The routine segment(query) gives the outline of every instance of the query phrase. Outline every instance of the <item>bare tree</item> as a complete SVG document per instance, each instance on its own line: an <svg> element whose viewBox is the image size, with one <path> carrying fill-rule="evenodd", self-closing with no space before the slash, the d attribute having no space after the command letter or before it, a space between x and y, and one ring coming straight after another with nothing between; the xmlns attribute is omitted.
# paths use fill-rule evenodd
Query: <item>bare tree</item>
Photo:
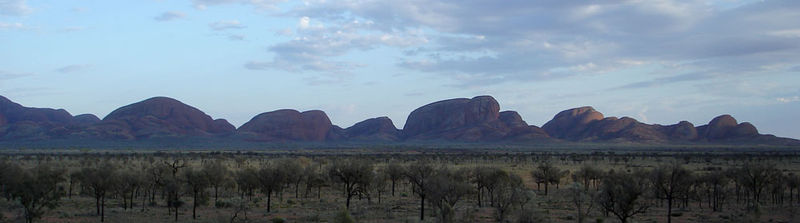
<svg viewBox="0 0 800 223"><path fill-rule="evenodd" d="M745 163L742 167L737 169L737 181L744 187L749 190L749 192L752 197L752 210L758 210L760 205L761 195L766 188L775 181L777 180L781 173L774 166L774 164L768 163Z"/></svg>
<svg viewBox="0 0 800 223"><path fill-rule="evenodd" d="M679 197L686 196L692 184L693 178L691 172L682 167L678 162L668 165L658 167L651 171L650 178L650 183L652 184L656 197L667 200L667 222L671 223L671 219L673 203L674 200Z"/></svg>
<svg viewBox="0 0 800 223"><path fill-rule="evenodd" d="M331 165L328 170L329 176L334 180L343 184L344 192L346 199L346 208L349 209L352 197L367 192L367 186L373 178L373 164L363 160L341 160L343 161L336 162Z"/></svg>

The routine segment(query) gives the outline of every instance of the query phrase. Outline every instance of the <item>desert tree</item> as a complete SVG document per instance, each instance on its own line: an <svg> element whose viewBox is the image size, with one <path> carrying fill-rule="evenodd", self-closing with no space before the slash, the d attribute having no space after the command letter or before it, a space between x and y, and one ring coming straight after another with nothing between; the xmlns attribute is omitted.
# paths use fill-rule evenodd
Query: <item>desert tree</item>
<svg viewBox="0 0 800 223"><path fill-rule="evenodd" d="M426 161L418 161L407 166L405 175L413 187L413 192L419 196L420 200L420 221L424 220L425 200L427 194L425 190L426 188L426 184L429 179L434 173L434 168Z"/></svg>
<svg viewBox="0 0 800 223"><path fill-rule="evenodd" d="M346 208L349 209L352 197L367 192L368 186L373 177L373 164L365 160L339 160L338 162L334 162L328 169L328 174L331 179L342 184L346 198Z"/></svg>
<svg viewBox="0 0 800 223"><path fill-rule="evenodd" d="M211 184L210 180L204 172L193 167L189 167L183 171L183 180L185 181L187 188L187 192L189 192L193 198L192 211L192 218L196 220L196 208L200 200L205 198L205 189Z"/></svg>
<svg viewBox="0 0 800 223"><path fill-rule="evenodd" d="M285 177L285 183L290 184L294 186L295 194L295 198L299 198L299 186L304 179L303 172L304 167L301 165L300 160L296 159L290 159L282 159L277 162L277 166L280 172L284 173Z"/></svg>
<svg viewBox="0 0 800 223"><path fill-rule="evenodd" d="M774 166L774 164L768 163L756 163L748 162L736 170L737 174L737 180L743 187L747 189L752 197L752 210L758 210L760 203L762 193L768 186L777 181L781 174Z"/></svg>
<svg viewBox="0 0 800 223"><path fill-rule="evenodd" d="M168 211L174 211L174 221L176 222L178 221L179 209L184 203L181 199L182 196L185 191L184 189L183 180L177 177L169 176L165 178L163 188L167 196L165 197L167 205Z"/></svg>
<svg viewBox="0 0 800 223"><path fill-rule="evenodd" d="M8 188L11 193L12 197L20 202L24 209L24 217L26 223L30 223L39 218L44 214L46 210L53 209L59 206L59 201L63 193L59 188L58 184L64 181L64 171L49 164L40 164L30 169L26 170L19 173L18 178L11 183Z"/></svg>
<svg viewBox="0 0 800 223"><path fill-rule="evenodd" d="M286 182L286 175L279 168L272 164L264 164L262 168L258 170L257 175L257 179L262 192L267 196L267 212L271 212L271 198L273 193L280 191Z"/></svg>
<svg viewBox="0 0 800 223"><path fill-rule="evenodd" d="M610 170L606 175L603 180L597 201L599 205L605 211L613 214L623 223L627 223L630 218L638 214L644 213L652 204L646 198L646 194L649 189L645 174L637 173L628 173L621 171L617 172Z"/></svg>
<svg viewBox="0 0 800 223"><path fill-rule="evenodd" d="M496 167L484 167L475 167L471 172L471 182L475 184L475 187L477 191L477 201L478 207L482 206L482 199L483 190L487 190L490 201L490 205L494 205L494 198L493 193L497 185L502 178L508 177L508 173L505 171Z"/></svg>
<svg viewBox="0 0 800 223"><path fill-rule="evenodd" d="M9 163L5 161L0 161L0 191L4 197L8 200L12 200L12 194L11 194L13 186L17 184L19 179L21 179L21 174L23 173L23 169L17 164Z"/></svg>
<svg viewBox="0 0 800 223"><path fill-rule="evenodd" d="M507 219L508 214L516 210L524 210L526 205L532 200L534 195L524 185L521 177L515 174L509 174L499 179L495 190L492 196L493 196L495 212L495 217L497 221L503 221Z"/></svg>
<svg viewBox="0 0 800 223"><path fill-rule="evenodd" d="M660 199L667 201L667 222L671 223L671 219L673 203L676 198L687 196L693 181L693 176L691 172L678 163L676 162L669 165L664 165L657 167L650 172L650 182L655 196Z"/></svg>
<svg viewBox="0 0 800 223"><path fill-rule="evenodd" d="M380 205L381 201L381 198L383 193L387 191L388 182L390 177L387 175L385 171L375 171L372 175L372 179L370 183L369 184L369 198L371 199L373 192L377 195L378 202Z"/></svg>
<svg viewBox="0 0 800 223"><path fill-rule="evenodd" d="M576 181L569 187L568 194L570 201L574 206L576 210L577 222L580 223L584 222L588 215L591 211L594 206L597 197L595 193L589 191L588 186ZM573 175L574 177L577 175Z"/></svg>
<svg viewBox="0 0 800 223"><path fill-rule="evenodd" d="M136 194L144 184L143 174L137 170L130 168L122 170L118 172L118 183L119 185L115 188L120 196L123 200L123 208L127 209L128 207L133 208L134 202L134 198Z"/></svg>
<svg viewBox="0 0 800 223"><path fill-rule="evenodd" d="M304 168L304 174L305 179L304 181L306 186L305 197L308 197L312 189L317 188L317 199L321 199L321 187L325 186L326 180L325 176L317 170L317 168L312 166L308 166Z"/></svg>
<svg viewBox="0 0 800 223"><path fill-rule="evenodd" d="M255 190L261 188L261 183L259 177L259 170L251 167L245 167L235 173L235 180L240 196L243 200L246 195L248 198L248 200L252 200L253 195Z"/></svg>
<svg viewBox="0 0 800 223"><path fill-rule="evenodd" d="M220 187L227 185L231 180L231 172L229 168L220 160L215 160L210 162L204 163L201 170L207 179L210 187L214 189L214 202L216 203L218 200Z"/></svg>
<svg viewBox="0 0 800 223"><path fill-rule="evenodd" d="M106 197L109 193L112 193L119 184L119 180L117 171L118 167L109 161L105 161L97 165L84 167L80 171L79 169L78 179L84 191L89 191L95 199L96 209L96 214L101 217L101 222L104 222L104 213Z"/></svg>
<svg viewBox="0 0 800 223"><path fill-rule="evenodd" d="M438 218L438 222L455 222L455 205L466 196L473 193L473 188L468 181L468 177L464 171L454 171L446 168L442 168L437 171L428 181L425 185L428 201L435 209Z"/></svg>
<svg viewBox="0 0 800 223"><path fill-rule="evenodd" d="M543 162L538 165L535 170L531 171L531 175L537 183L537 189L539 184L544 184L545 188L545 195L549 194L548 193L548 184L554 184L557 188L560 183L561 179L569 173L567 171L563 171L548 162Z"/></svg>
<svg viewBox="0 0 800 223"><path fill-rule="evenodd" d="M392 196L395 196L395 193L396 183L401 180L405 177L405 170L404 166L396 162L391 162L383 169L385 173L388 177L391 182L391 186Z"/></svg>
<svg viewBox="0 0 800 223"><path fill-rule="evenodd" d="M601 171L594 167L589 165L584 165L573 174L573 181L582 183L582 187L586 190L593 186L596 188L600 178L602 177L602 171Z"/></svg>

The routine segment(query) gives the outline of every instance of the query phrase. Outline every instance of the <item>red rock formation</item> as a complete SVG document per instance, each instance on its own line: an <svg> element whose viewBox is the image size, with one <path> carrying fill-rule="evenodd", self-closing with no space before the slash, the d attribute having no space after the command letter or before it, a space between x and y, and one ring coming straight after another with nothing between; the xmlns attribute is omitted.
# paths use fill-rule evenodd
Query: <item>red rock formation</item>
<svg viewBox="0 0 800 223"><path fill-rule="evenodd" d="M604 117L602 113L598 112L588 105L584 107L574 108L560 112L555 115L553 119L549 121L542 127L550 136L565 139L577 137L585 131L589 123L593 121L602 120Z"/></svg>
<svg viewBox="0 0 800 223"><path fill-rule="evenodd" d="M285 109L260 114L251 119L250 121L241 126L238 130L241 133L254 135L253 140L266 141L283 141L287 140L302 141L322 141L326 140L328 133L331 129L332 125L328 117L323 111L315 110L303 112L301 113L295 110Z"/></svg>
<svg viewBox="0 0 800 223"><path fill-rule="evenodd" d="M166 137L200 136L221 135L233 133L236 129L226 121L222 120L214 120L209 116L203 112L193 107L171 98L163 97L156 97L122 107L112 112L104 118L100 126L94 129L102 131L113 131L112 133L102 132L97 135L125 135L126 132L134 138L140 139L142 138L168 136Z"/></svg>
<svg viewBox="0 0 800 223"><path fill-rule="evenodd" d="M365 120L345 129L346 136L352 140L365 141L397 141L400 137L400 131L396 128L391 119L387 117L379 117Z"/></svg>

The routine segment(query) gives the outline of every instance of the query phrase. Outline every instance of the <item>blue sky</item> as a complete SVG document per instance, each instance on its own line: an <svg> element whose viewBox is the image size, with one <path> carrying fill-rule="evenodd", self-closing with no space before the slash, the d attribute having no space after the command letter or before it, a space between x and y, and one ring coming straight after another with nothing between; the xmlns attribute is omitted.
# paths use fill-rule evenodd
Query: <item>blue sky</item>
<svg viewBox="0 0 800 223"><path fill-rule="evenodd" d="M800 22L800 1L690 0L531 1L337 0L284 1L280 0L124 0L117 1L73 0L48 1L26 0L0 0L0 94L27 106L63 108L74 114L92 113L102 117L118 107L154 96L170 96L203 110L215 118L226 118L238 127L257 114L284 108L325 110L335 124L346 127L370 117L389 116L400 129L411 110L436 100L489 94L498 99L503 110L517 110L529 124L540 126L561 110L590 104L607 116L629 116L646 123L674 124L684 119L701 126L719 114L731 114L739 120L752 122L764 133L800 139L800 120L795 117L800 108Z"/></svg>

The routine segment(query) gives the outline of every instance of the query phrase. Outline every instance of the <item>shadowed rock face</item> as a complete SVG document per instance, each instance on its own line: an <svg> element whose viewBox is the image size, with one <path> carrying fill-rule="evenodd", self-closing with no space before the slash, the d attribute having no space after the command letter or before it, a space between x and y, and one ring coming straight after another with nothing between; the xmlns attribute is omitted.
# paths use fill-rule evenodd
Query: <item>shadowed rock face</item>
<svg viewBox="0 0 800 223"><path fill-rule="evenodd" d="M86 125L86 126L98 123L101 121L98 117L92 114L82 114L73 117L73 123L79 125Z"/></svg>
<svg viewBox="0 0 800 223"><path fill-rule="evenodd" d="M68 134L73 130L67 128L72 121L72 115L63 109L35 108L25 107L4 97L0 96L0 139L47 139L55 137L62 137Z"/></svg>
<svg viewBox="0 0 800 223"><path fill-rule="evenodd" d="M698 127L698 131L702 138L710 141L734 139L749 138L757 137L760 135L756 127L749 123L745 122L738 124L736 119L735 119L729 115L721 115L713 119L706 125Z"/></svg>
<svg viewBox="0 0 800 223"><path fill-rule="evenodd" d="M300 141L324 141L332 127L330 120L324 112L317 110L307 111L302 113L295 110L285 109L260 114L256 116L248 122L241 126L237 131L253 136L249 139L261 141L283 141L287 140Z"/></svg>
<svg viewBox="0 0 800 223"><path fill-rule="evenodd" d="M514 112L504 114L501 121L498 102L490 96L480 96L470 99L463 98L446 100L432 103L416 109L410 114L402 131L404 136L408 139L417 140L450 140L474 142L479 141L492 141L508 139L526 139L548 137L537 127L528 125Z"/></svg>
<svg viewBox="0 0 800 223"><path fill-rule="evenodd" d="M72 120L72 116L66 111L62 109L40 108L35 108L25 107L10 100L0 95L0 111L6 124L13 124L19 122L27 121L35 123L67 124Z"/></svg>
<svg viewBox="0 0 800 223"><path fill-rule="evenodd" d="M97 136L101 136L111 135L113 139L117 137L130 138L166 137L185 136L204 136L228 134L235 132L235 128L225 120L214 120L202 111L171 98L161 97L155 97L146 100L122 107L112 112L103 119L97 126L93 126L92 130L97 131Z"/></svg>
<svg viewBox="0 0 800 223"><path fill-rule="evenodd" d="M372 141L395 141L400 138L401 132L396 128L391 119L387 117L379 117L365 120L355 124L345 130L345 134L351 139L355 140Z"/></svg>

